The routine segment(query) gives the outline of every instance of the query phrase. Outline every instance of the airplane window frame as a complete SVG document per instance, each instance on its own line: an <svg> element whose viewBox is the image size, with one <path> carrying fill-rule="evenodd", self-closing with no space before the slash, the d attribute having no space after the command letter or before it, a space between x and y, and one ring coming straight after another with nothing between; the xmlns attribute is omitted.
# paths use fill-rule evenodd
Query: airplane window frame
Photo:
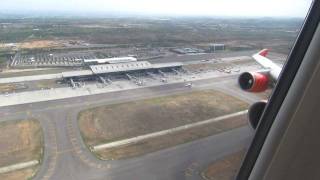
<svg viewBox="0 0 320 180"><path fill-rule="evenodd" d="M310 6L309 12L308 13L303 24L300 32L289 55L278 80L274 89L268 101L268 103L261 117L253 139L244 159L240 168L237 175L236 180L247 180L250 176L252 170L259 155L264 144L266 138L282 104L301 64L307 50L311 42L313 36L320 21L320 1L313 1Z"/></svg>

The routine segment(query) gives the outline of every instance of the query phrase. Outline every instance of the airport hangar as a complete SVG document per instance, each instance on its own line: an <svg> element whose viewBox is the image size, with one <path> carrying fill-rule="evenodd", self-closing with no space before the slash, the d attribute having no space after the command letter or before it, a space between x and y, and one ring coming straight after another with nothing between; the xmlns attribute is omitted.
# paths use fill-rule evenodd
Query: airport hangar
<svg viewBox="0 0 320 180"><path fill-rule="evenodd" d="M69 82L75 80L95 80L97 79L103 82L108 82L107 76L121 76L125 75L130 79L131 77L136 78L133 76L129 75L129 73L155 73L159 74L164 75L165 72L170 72L174 71L177 72L177 70L181 69L183 64L180 62L160 63L156 63L152 64L147 61L139 61L133 57L118 57L114 58L85 60L84 59L84 63L88 68L87 70L71 71L62 73L62 78L64 82Z"/></svg>

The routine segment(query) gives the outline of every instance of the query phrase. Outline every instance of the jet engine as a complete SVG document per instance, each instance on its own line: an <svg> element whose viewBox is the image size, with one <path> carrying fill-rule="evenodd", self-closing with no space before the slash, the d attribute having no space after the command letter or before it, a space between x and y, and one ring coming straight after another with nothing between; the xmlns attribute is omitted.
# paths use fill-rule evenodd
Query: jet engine
<svg viewBox="0 0 320 180"><path fill-rule="evenodd" d="M245 72L241 74L238 79L238 82L241 88L242 89L246 91L253 92L261 92L265 91L268 87L269 83L269 78L267 74L265 74L257 72Z"/></svg>
<svg viewBox="0 0 320 180"><path fill-rule="evenodd" d="M267 102L266 100L262 100L262 101L257 102L253 104L249 107L248 114L249 126L250 124L251 128L255 130L257 127L259 123L260 119L267 104Z"/></svg>

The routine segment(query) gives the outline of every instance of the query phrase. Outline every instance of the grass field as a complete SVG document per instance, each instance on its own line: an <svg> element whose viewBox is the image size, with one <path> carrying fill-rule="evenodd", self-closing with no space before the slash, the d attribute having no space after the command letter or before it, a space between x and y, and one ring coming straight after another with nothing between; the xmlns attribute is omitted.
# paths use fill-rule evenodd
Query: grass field
<svg viewBox="0 0 320 180"><path fill-rule="evenodd" d="M4 167L6 166L33 160L41 160L42 156L43 148L43 133L40 124L37 120L24 120L20 121L9 121L1 122L0 125L0 167ZM38 168L33 167L28 170L24 171L18 171L23 174L24 174L23 178L27 179L29 174L34 174ZM11 179L16 176L15 173L8 173L4 174L0 174L0 179Z"/></svg>
<svg viewBox="0 0 320 180"><path fill-rule="evenodd" d="M238 99L220 92L212 90L208 90L204 91L199 91L170 96L160 97L150 99L133 101L125 103L109 105L81 111L78 118L80 131L85 142L89 147L100 144L134 137L139 135L143 135L184 125L209 119L223 115L243 110L247 108L248 104ZM181 140L174 141L174 143L182 143L196 138L190 136L186 134L177 139L183 139ZM165 142L150 150L155 150L164 147L172 146L175 145L169 142ZM102 152L99 156L106 154ZM209 135L207 132L205 136Z"/></svg>
<svg viewBox="0 0 320 180"><path fill-rule="evenodd" d="M255 61L251 59L247 59L249 60L241 60L233 62L214 63L204 63L192 64L184 65L183 68L189 71L199 71L216 70L228 68L234 67L236 65L242 65L242 66L255 64Z"/></svg>
<svg viewBox="0 0 320 180"><path fill-rule="evenodd" d="M247 120L245 115L241 115L233 118L226 119L222 121L218 122L214 122L189 129L186 129L181 131L160 136L153 138L143 140L136 143L133 143L117 147L103 149L96 152L97 156L101 159L105 160L116 159L122 159L139 156L152 152L154 152L163 149L195 140L209 136L221 133L232 129L247 125Z"/></svg>

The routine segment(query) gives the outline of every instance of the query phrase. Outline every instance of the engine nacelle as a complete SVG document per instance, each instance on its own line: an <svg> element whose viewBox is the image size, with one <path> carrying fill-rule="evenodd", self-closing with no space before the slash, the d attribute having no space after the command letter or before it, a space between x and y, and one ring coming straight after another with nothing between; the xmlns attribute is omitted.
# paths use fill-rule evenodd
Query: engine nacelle
<svg viewBox="0 0 320 180"><path fill-rule="evenodd" d="M269 83L269 79L268 75L262 73L254 72L245 72L241 74L238 79L238 82L241 88L242 89L246 91L253 92L261 92L265 91L268 87Z"/></svg>
<svg viewBox="0 0 320 180"><path fill-rule="evenodd" d="M255 130L257 127L259 123L260 119L267 104L267 101L265 100L261 101L260 101L253 104L249 107L248 114L249 126L250 124L251 128Z"/></svg>

